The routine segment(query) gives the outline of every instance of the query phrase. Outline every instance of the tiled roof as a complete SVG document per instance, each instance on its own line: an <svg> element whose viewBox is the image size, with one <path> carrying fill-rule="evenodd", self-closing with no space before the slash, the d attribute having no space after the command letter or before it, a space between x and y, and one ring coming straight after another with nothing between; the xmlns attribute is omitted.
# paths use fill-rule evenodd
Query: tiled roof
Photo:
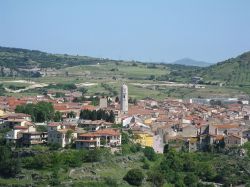
<svg viewBox="0 0 250 187"><path fill-rule="evenodd" d="M28 129L28 127L24 126L15 126L14 129Z"/></svg>

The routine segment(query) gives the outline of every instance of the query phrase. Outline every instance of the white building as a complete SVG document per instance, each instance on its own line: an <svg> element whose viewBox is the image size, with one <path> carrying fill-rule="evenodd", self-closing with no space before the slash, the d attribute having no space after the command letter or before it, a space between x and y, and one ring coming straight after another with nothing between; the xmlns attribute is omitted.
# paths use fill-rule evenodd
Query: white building
<svg viewBox="0 0 250 187"><path fill-rule="evenodd" d="M128 111L128 89L127 85L123 84L121 88L121 97L120 102L121 100L120 104L121 102L121 112L123 113L127 113Z"/></svg>

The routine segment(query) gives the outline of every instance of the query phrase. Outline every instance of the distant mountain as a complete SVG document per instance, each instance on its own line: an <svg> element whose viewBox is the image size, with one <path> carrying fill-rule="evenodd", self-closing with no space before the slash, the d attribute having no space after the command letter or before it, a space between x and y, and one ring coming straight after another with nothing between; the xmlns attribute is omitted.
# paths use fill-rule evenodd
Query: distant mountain
<svg viewBox="0 0 250 187"><path fill-rule="evenodd" d="M194 66L203 67L207 67L213 64L202 61L199 61L188 58L184 58L173 62L170 63L173 64L177 64L189 66Z"/></svg>
<svg viewBox="0 0 250 187"><path fill-rule="evenodd" d="M191 69L187 69L183 68L178 70L179 71L171 71L168 77L175 81L187 81L185 82L191 81L191 77L196 76L202 77L205 82L208 83L214 83L218 82L225 83L228 85L246 86L250 86L250 51L245 53L244 53L234 58L231 58L227 60L213 64L208 67L194 67Z"/></svg>

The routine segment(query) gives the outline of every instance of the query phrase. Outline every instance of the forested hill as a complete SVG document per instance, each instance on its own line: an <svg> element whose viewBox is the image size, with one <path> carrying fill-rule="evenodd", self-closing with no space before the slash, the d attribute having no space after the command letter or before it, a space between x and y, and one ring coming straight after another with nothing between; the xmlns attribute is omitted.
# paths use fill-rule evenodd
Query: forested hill
<svg viewBox="0 0 250 187"><path fill-rule="evenodd" d="M206 83L210 84L217 83L223 83L228 85L249 86L250 84L250 52L247 52L237 57L226 60L210 66L209 67L199 68L195 67L187 69L185 68L178 69L178 71L171 71L168 77L175 81L190 82L192 77L196 76L204 78L203 79L205 84Z"/></svg>
<svg viewBox="0 0 250 187"><path fill-rule="evenodd" d="M238 57L229 59L218 63L209 67L205 68L200 72L200 76L201 76L207 80L218 81L224 82L228 84L237 85L250 85L250 52L246 52L239 56Z"/></svg>
<svg viewBox="0 0 250 187"><path fill-rule="evenodd" d="M108 60L102 59L83 56L73 56L65 54L63 55L57 55L39 51L37 50L32 50L15 48L1 47L0 48L0 66L2 66L6 68L15 68L13 69L22 68L32 68L36 67L47 68L63 68L63 67L79 65L90 64L102 63Z"/></svg>

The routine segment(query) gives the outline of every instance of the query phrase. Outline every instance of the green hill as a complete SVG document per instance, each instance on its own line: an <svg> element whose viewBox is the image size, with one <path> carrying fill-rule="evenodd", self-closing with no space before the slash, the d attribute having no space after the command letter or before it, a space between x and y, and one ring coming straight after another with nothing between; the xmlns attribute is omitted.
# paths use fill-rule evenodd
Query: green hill
<svg viewBox="0 0 250 187"><path fill-rule="evenodd" d="M65 54L63 55L59 55L42 52L41 51L24 49L16 48L0 47L0 66L2 66L6 68L11 68L15 69L22 68L26 68L28 69L36 67L43 68L62 68L72 66L88 64L92 64L101 63L106 61L108 60L102 59L83 56L73 56Z"/></svg>
<svg viewBox="0 0 250 187"><path fill-rule="evenodd" d="M128 65L132 64L135 68L139 64L147 66L147 68L157 69L157 66L161 65L167 69L168 73L157 77L156 80L161 80L181 82L190 82L193 76L199 76L204 78L204 82L209 84L219 82L225 83L228 85L241 85L243 86L250 85L250 52L247 52L235 58L232 58L204 68L193 66L187 66L176 64L155 64L135 62L136 61L127 62ZM54 54L33 50L14 48L0 47L0 65L1 69L6 68L16 71L23 76L27 76L27 70L25 73L24 69L41 68L51 68L62 69L75 66L82 65L91 65L111 62L118 63L126 61L121 61L106 59L96 58L84 56L61 54Z"/></svg>
<svg viewBox="0 0 250 187"><path fill-rule="evenodd" d="M173 71L167 76L173 80L178 81L190 82L192 77L194 76L198 76L203 78L205 83L224 83L228 85L236 85L243 86L250 85L250 52L246 52L241 55L234 58L229 59L207 67L201 68L196 68L196 67L185 69L187 68L182 68L177 71Z"/></svg>
<svg viewBox="0 0 250 187"><path fill-rule="evenodd" d="M239 56L238 57L229 59L218 63L209 67L202 69L200 73L199 73L205 80L212 81L218 81L223 82L230 85L250 85L250 52L246 52Z"/></svg>

